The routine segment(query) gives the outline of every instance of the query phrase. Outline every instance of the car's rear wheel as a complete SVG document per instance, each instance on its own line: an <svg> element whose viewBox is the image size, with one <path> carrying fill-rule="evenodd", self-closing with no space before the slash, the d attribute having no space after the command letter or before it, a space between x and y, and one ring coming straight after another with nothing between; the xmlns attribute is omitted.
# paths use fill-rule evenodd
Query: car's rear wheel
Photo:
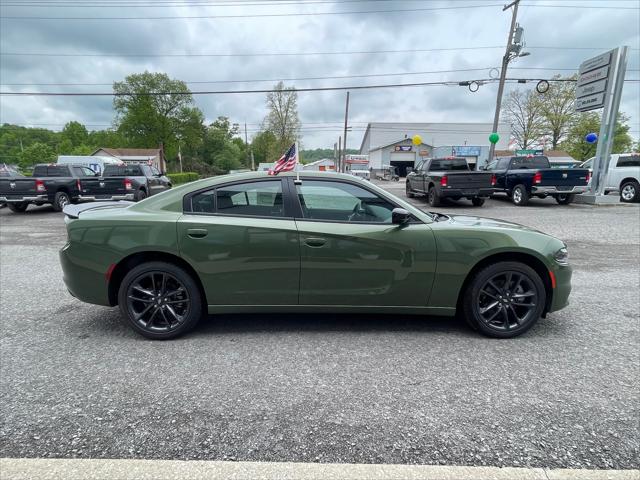
<svg viewBox="0 0 640 480"><path fill-rule="evenodd" d="M555 198L556 202L561 205L568 205L572 203L575 199L575 194L558 194Z"/></svg>
<svg viewBox="0 0 640 480"><path fill-rule="evenodd" d="M500 262L489 266L477 273L471 281L463 297L463 311L466 321L485 335L497 338L512 338L525 332L534 325L543 313L546 297L545 287L538 274L529 266L519 262Z"/></svg>
<svg viewBox="0 0 640 480"><path fill-rule="evenodd" d="M71 203L70 196L65 192L60 191L55 194L53 205L53 209L58 212L63 211L64 207Z"/></svg>
<svg viewBox="0 0 640 480"><path fill-rule="evenodd" d="M120 286L118 298L121 312L133 329L144 336L151 339L171 339L183 334L193 328L201 318L202 312L202 298L198 285L188 272L177 266L170 263L160 262L148 262L140 265L132 269L124 278Z"/></svg>
<svg viewBox="0 0 640 480"><path fill-rule="evenodd" d="M437 207L441 205L441 199L439 194L437 190L433 185L429 190L428 195L428 200L429 204L433 207Z"/></svg>
<svg viewBox="0 0 640 480"><path fill-rule="evenodd" d="M472 198L472 202L473 206L475 206L479 207L485 204L485 200L484 198L476 197L477 198Z"/></svg>
<svg viewBox="0 0 640 480"><path fill-rule="evenodd" d="M627 203L631 203L639 200L640 198L640 184L635 181L628 181L621 184L620 195L620 201Z"/></svg>
<svg viewBox="0 0 640 480"><path fill-rule="evenodd" d="M21 213L25 212L28 207L28 203L24 202L20 203L7 203L8 208L13 212L16 213Z"/></svg>
<svg viewBox="0 0 640 480"><path fill-rule="evenodd" d="M136 192L135 197L135 201L139 201L144 200L147 196L146 192L144 189L140 189Z"/></svg>
<svg viewBox="0 0 640 480"><path fill-rule="evenodd" d="M529 195L525 186L521 184L515 186L513 190L511 195L512 201L516 206L524 206L528 204L529 200Z"/></svg>

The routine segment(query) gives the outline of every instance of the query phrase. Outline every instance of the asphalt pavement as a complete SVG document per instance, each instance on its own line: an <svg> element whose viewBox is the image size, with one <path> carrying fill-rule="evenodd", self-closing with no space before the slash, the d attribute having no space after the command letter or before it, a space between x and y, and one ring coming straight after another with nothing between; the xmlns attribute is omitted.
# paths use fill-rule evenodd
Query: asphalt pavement
<svg viewBox="0 0 640 480"><path fill-rule="evenodd" d="M531 207L515 207L505 200L490 200L480 209L464 201L442 207L440 211L488 216L528 224L567 241L575 271L571 306L542 320L525 335L508 341L484 338L452 319L403 316L307 315L230 315L211 317L190 334L175 341L153 342L136 335L121 321L118 310L84 304L70 297L62 282L57 253L67 239L62 216L47 207L31 208L23 215L0 209L0 457L113 458L412 464L571 468L629 469L640 467L640 269L640 206L557 206L553 200L533 200ZM403 182L384 185L403 196ZM422 199L412 202L428 210Z"/></svg>

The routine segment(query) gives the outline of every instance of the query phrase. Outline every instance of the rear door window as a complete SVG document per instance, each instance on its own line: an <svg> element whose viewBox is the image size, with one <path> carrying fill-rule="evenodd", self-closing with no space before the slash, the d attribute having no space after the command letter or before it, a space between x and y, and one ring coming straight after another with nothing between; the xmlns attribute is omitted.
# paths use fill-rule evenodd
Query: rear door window
<svg viewBox="0 0 640 480"><path fill-rule="evenodd" d="M68 167L64 165L51 165L47 167L47 176L52 177L61 177L70 176L69 167Z"/></svg>
<svg viewBox="0 0 640 480"><path fill-rule="evenodd" d="M619 157L616 166L619 167L640 167L640 155L626 155Z"/></svg>

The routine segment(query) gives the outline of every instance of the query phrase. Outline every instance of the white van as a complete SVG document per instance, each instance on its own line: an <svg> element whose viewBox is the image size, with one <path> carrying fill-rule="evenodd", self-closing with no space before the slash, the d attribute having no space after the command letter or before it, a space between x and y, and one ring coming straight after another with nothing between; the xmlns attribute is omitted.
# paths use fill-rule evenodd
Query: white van
<svg viewBox="0 0 640 480"><path fill-rule="evenodd" d="M104 156L90 156L68 155L58 156L57 164L64 164L81 165L90 168L99 175L102 175L105 165L123 165L122 161L116 158Z"/></svg>
<svg viewBox="0 0 640 480"><path fill-rule="evenodd" d="M604 193L616 192L620 192L620 200L627 203L640 201L640 153L621 153L610 155L609 169L605 178ZM592 170L595 156L580 164L580 168L587 168Z"/></svg>

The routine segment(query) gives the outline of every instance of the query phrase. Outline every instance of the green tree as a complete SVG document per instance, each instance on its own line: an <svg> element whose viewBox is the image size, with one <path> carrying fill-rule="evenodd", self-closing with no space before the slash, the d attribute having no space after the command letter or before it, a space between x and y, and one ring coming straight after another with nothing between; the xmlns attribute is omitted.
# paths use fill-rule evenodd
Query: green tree
<svg viewBox="0 0 640 480"><path fill-rule="evenodd" d="M232 124L227 117L220 116L206 129L203 144L203 157L207 163L214 166L223 171L237 168L245 163L245 159L246 147L241 139L237 137L239 130L238 124Z"/></svg>
<svg viewBox="0 0 640 480"><path fill-rule="evenodd" d="M275 135L270 131L262 131L254 136L251 145L254 156L255 165L257 167L259 163L264 163L276 160L278 158L271 159L269 156L269 152L274 151L277 140Z"/></svg>
<svg viewBox="0 0 640 480"><path fill-rule="evenodd" d="M84 125L76 121L72 121L67 123L61 132L61 136L63 140L68 140L70 143L72 148L81 145L88 143L89 135L87 130Z"/></svg>
<svg viewBox="0 0 640 480"><path fill-rule="evenodd" d="M540 112L543 122L545 134L546 132L550 139L551 150L556 150L559 144L565 139L577 117L574 107L575 99L575 82L571 81L557 81L551 83L550 87L545 93L537 95L540 105ZM563 79L559 74L553 77L554 80L575 80L577 75Z"/></svg>
<svg viewBox="0 0 640 480"><path fill-rule="evenodd" d="M46 163L56 161L56 152L51 146L38 142L26 147L22 153L21 151L19 165L22 168L29 168L38 163Z"/></svg>
<svg viewBox="0 0 640 480"><path fill-rule="evenodd" d="M561 144L561 148L566 151L573 157L578 160L585 160L594 156L596 152L597 144L593 144L586 142L585 138L587 134L594 132L599 134L601 121L599 112L592 111L579 114L577 119L569 130L566 140ZM612 149L612 153L621 153L628 152L632 145L632 139L628 133L630 128L628 124L629 117L619 112L615 129Z"/></svg>
<svg viewBox="0 0 640 480"><path fill-rule="evenodd" d="M127 76L123 82L115 82L112 89L116 95L113 103L116 114L116 123L118 130L127 140L129 146L150 148L163 144L168 158L177 154L179 140L187 143L200 133L204 117L201 111L195 107L192 95L184 82L169 78L166 74L145 72Z"/></svg>
<svg viewBox="0 0 640 480"><path fill-rule="evenodd" d="M264 129L270 132L275 136L276 140L268 154L268 158L275 160L281 156L289 146L300 138L300 128L301 124L298 116L297 107L297 93L293 87L285 87L282 81L274 86L274 91L267 94L267 103L268 113L264 120Z"/></svg>

